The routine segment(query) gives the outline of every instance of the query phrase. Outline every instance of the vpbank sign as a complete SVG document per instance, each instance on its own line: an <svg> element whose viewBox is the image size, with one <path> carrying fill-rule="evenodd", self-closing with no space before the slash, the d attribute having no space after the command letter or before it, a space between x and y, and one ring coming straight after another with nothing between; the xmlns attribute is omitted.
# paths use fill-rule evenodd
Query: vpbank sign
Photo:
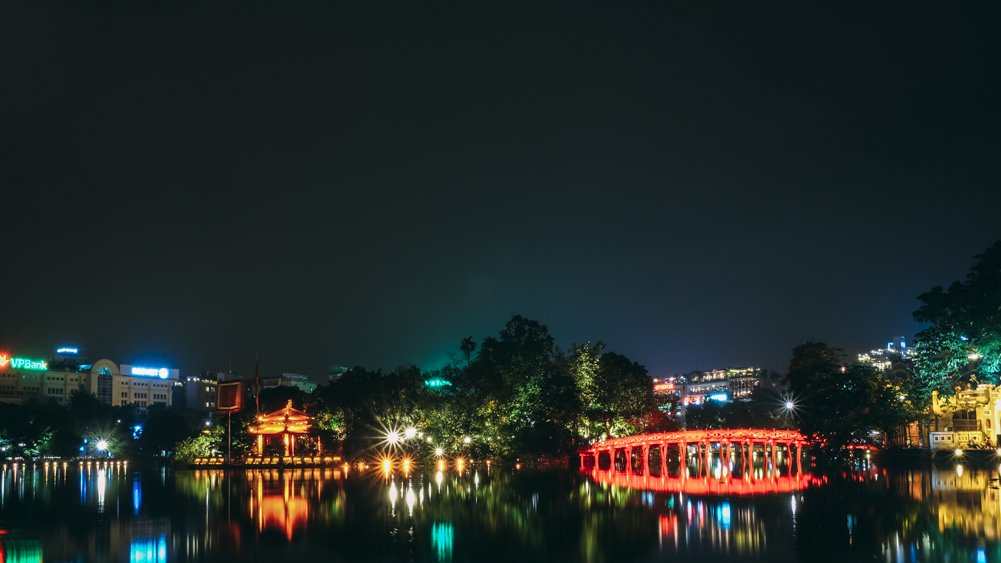
<svg viewBox="0 0 1001 563"><path fill-rule="evenodd" d="M120 369L122 375L143 378L154 378L164 380L174 380L179 379L179 370L171 368L156 366L138 366L126 364L121 364Z"/></svg>
<svg viewBox="0 0 1001 563"><path fill-rule="evenodd" d="M12 357L5 354L0 354L0 369L8 368L17 370L43 371L47 370L47 362L43 360L37 360L29 358L19 357Z"/></svg>

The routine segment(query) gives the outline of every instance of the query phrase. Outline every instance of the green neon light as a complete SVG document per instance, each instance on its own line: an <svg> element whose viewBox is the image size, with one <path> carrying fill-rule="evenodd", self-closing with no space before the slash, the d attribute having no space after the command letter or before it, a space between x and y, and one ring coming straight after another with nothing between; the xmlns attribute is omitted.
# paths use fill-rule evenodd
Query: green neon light
<svg viewBox="0 0 1001 563"><path fill-rule="evenodd" d="M435 389L452 386L451 382L445 379L438 377L425 380L424 384L429 388Z"/></svg>
<svg viewBox="0 0 1001 563"><path fill-rule="evenodd" d="M11 369L23 370L42 371L47 370L47 362L42 360L35 360L28 358L14 357L10 359Z"/></svg>

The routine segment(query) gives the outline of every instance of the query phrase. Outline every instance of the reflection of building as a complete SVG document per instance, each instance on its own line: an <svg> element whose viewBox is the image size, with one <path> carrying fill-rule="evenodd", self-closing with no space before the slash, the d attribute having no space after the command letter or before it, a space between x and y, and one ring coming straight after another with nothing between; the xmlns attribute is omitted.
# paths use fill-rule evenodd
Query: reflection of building
<svg viewBox="0 0 1001 563"><path fill-rule="evenodd" d="M304 527L308 523L311 498L314 502L322 496L325 480L342 478L340 471L313 469L297 469L285 471L267 470L248 473L253 493L250 500L251 515L256 522L259 533L268 529L279 530L287 539L291 540L296 530Z"/></svg>
<svg viewBox="0 0 1001 563"><path fill-rule="evenodd" d="M152 367L124 364L120 366L108 359L102 359L91 364L55 359L48 361L0 353L0 402L21 403L31 399L44 400L53 400L60 404L67 404L73 393L79 390L93 394L103 403L115 406L136 406L142 409L155 405L170 406L172 402L172 387L179 377L178 370L158 366Z"/></svg>
<svg viewBox="0 0 1001 563"><path fill-rule="evenodd" d="M950 397L941 397L936 390L932 392L932 411L936 418L936 431L930 432L929 441L931 450L952 449L971 449L996 447L999 442L999 426L1001 411L1001 387L990 384L979 384L974 380L966 388L956 387L955 394Z"/></svg>
<svg viewBox="0 0 1001 563"><path fill-rule="evenodd" d="M956 470L944 470L932 469L932 490L935 494L939 530L943 532L960 530L967 537L982 537L989 544L996 544L1001 538L999 527L1001 520L1001 501L998 488L991 488L992 474L985 472L964 471L960 468Z"/></svg>
<svg viewBox="0 0 1001 563"><path fill-rule="evenodd" d="M265 415L258 415L256 420L257 424L249 427L248 431L256 436L255 455L262 456L268 454L270 449L277 449L280 455L286 457L295 456L297 439L305 436L309 429L311 419L305 412L292 408L292 403L290 399L285 408Z"/></svg>

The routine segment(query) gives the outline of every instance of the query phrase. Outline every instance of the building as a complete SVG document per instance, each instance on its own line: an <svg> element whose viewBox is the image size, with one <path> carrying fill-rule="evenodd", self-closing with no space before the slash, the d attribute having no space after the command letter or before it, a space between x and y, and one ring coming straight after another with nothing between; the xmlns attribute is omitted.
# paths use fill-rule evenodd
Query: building
<svg viewBox="0 0 1001 563"><path fill-rule="evenodd" d="M971 378L970 382L956 386L953 396L940 396L936 390L932 392L931 410L934 417L932 429L929 433L929 446L931 450L982 449L996 448L1001 442L1001 432L998 427L1001 422L1001 386L978 383L975 378Z"/></svg>
<svg viewBox="0 0 1001 563"><path fill-rule="evenodd" d="M683 413L682 404L682 397L685 383L684 378L671 376L672 377L653 378L652 381L654 395L657 401L657 407L660 411L668 414L676 418L681 417Z"/></svg>
<svg viewBox="0 0 1001 563"><path fill-rule="evenodd" d="M318 385L310 380L307 375L286 372L276 377L261 377L261 389L274 388L283 386L288 387L295 387L307 394L313 393L316 389Z"/></svg>
<svg viewBox="0 0 1001 563"><path fill-rule="evenodd" d="M708 371L691 373L685 378L686 382L684 386L683 401L685 405L693 404L698 405L708 400L713 400L722 402L735 401L749 401L754 391L761 383L764 373L762 369L753 367L739 368L716 369Z"/></svg>
<svg viewBox="0 0 1001 563"><path fill-rule="evenodd" d="M186 376L180 386L183 390L183 404L175 404L194 411L213 412L216 407L218 382L223 374L218 374L211 372L203 372L198 376Z"/></svg>
<svg viewBox="0 0 1001 563"><path fill-rule="evenodd" d="M888 341L885 348L877 348L865 353L859 354L857 357L859 364L869 365L885 372L900 370L911 360L911 349L907 347L905 338L901 336L892 339Z"/></svg>
<svg viewBox="0 0 1001 563"><path fill-rule="evenodd" d="M179 377L179 370L157 366L138 366L127 364L119 365L108 359L101 359L90 364L81 357L75 360L67 355L66 348L59 348L65 351L47 360L9 353L0 353L0 402L13 403L23 403L32 400L51 400L66 406L74 392L83 391L91 393L103 403L114 406L134 406L141 410L154 406L172 406L172 390Z"/></svg>

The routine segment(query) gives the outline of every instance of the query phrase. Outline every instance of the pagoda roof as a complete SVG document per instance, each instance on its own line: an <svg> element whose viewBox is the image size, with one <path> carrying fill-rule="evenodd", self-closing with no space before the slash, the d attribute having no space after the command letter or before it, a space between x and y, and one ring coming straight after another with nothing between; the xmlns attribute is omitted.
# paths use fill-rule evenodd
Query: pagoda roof
<svg viewBox="0 0 1001 563"><path fill-rule="evenodd" d="M256 424L249 427L248 431L255 434L276 434L285 432L298 433L304 433L308 431L312 419L306 412L292 408L292 402L290 399L285 407L271 413L256 416Z"/></svg>

